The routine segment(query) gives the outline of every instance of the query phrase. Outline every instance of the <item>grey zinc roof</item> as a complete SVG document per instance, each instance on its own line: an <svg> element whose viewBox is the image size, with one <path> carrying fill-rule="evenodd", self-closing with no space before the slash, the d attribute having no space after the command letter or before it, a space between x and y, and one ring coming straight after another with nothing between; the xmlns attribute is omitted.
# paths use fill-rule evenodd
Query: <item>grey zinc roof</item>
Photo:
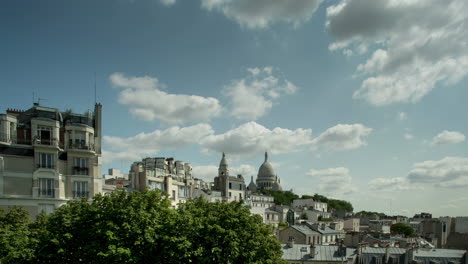
<svg viewBox="0 0 468 264"><path fill-rule="evenodd" d="M368 248L363 248L362 253L365 254L385 254L386 250L386 248L380 247L366 247ZM405 248L389 247L388 250L389 250L389 254L394 255L398 255L405 254L406 250Z"/></svg>
<svg viewBox="0 0 468 264"><path fill-rule="evenodd" d="M350 256L351 256L355 253L355 249L350 248L346 248L346 256L341 256L338 250L338 246L316 245L315 248L316 254L312 259L310 256L310 245L302 244L295 244L291 247L287 246L286 244L282 244L283 255L282 258L286 260L304 260L323 261L327 261L334 262L332 261L340 262Z"/></svg>
<svg viewBox="0 0 468 264"><path fill-rule="evenodd" d="M450 262L461 263L465 263L466 254L466 250L445 249L441 249L430 249L428 250L424 249L420 249L414 252L414 256L415 260L420 261L425 264L429 264L435 261L441 264L447 264Z"/></svg>
<svg viewBox="0 0 468 264"><path fill-rule="evenodd" d="M437 248L437 249L428 250L422 249L415 251L414 254L415 257L443 257L458 258L462 258L466 252L466 250L446 249Z"/></svg>
<svg viewBox="0 0 468 264"><path fill-rule="evenodd" d="M290 227L306 235L319 235L319 233L314 231L306 226L300 225L293 225Z"/></svg>

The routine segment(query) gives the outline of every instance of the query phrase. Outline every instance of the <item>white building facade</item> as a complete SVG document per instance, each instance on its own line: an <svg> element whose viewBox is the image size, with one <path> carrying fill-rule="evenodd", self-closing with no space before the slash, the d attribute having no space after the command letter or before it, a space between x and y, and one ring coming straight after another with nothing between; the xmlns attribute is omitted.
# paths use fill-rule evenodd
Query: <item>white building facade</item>
<svg viewBox="0 0 468 264"><path fill-rule="evenodd" d="M101 167L102 105L96 103L94 111L83 114L77 114L70 111L61 112L56 108L43 107L36 103L32 108L25 110L8 109L5 114L0 114L0 207L7 209L12 206L20 206L29 212L33 219L41 210L49 213L54 211L57 207L72 199L91 198L102 191Z"/></svg>

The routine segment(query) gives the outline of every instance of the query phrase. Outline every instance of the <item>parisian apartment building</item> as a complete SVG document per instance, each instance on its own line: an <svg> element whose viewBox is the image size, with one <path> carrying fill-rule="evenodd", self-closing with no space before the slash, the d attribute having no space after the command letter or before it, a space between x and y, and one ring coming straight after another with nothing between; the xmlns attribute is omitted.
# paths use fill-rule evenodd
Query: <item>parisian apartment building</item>
<svg viewBox="0 0 468 264"><path fill-rule="evenodd" d="M96 103L93 111L88 111L83 114L74 113L70 110L62 112L58 109L42 106L36 103L28 110L16 109L7 109L5 113L0 114L0 208L7 209L12 206L21 206L28 211L33 218L41 211L48 213L52 212L59 206L73 199L90 198L102 191L101 160L102 114L102 104Z"/></svg>

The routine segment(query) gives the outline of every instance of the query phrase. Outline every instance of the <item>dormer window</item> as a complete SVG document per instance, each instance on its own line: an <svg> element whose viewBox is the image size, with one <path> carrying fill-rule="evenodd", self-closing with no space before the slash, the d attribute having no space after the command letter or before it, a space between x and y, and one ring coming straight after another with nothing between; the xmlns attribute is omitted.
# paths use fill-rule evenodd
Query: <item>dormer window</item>
<svg viewBox="0 0 468 264"><path fill-rule="evenodd" d="M42 126L38 126L37 132L37 136L40 141L41 144L51 144L51 143L53 139L52 127Z"/></svg>

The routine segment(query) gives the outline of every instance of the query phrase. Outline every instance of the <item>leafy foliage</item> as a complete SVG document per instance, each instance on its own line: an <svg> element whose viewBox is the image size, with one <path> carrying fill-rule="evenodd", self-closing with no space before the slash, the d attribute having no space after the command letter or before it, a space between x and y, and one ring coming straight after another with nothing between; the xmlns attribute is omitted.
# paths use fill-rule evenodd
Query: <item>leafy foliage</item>
<svg viewBox="0 0 468 264"><path fill-rule="evenodd" d="M367 211L361 211L355 214L358 215L362 215L366 216L377 215L381 217L386 217L386 214L377 212Z"/></svg>
<svg viewBox="0 0 468 264"><path fill-rule="evenodd" d="M390 228L392 233L402 234L408 237L409 236L413 235L415 231L413 227L410 226L403 223L395 223Z"/></svg>
<svg viewBox="0 0 468 264"><path fill-rule="evenodd" d="M39 234L42 227L44 215L39 215L38 219L35 223L31 223L28 212L19 207L12 207L7 214L0 207L0 263L29 263L34 257L35 248L37 247Z"/></svg>
<svg viewBox="0 0 468 264"><path fill-rule="evenodd" d="M116 191L107 196L97 195L91 203L86 200L71 201L57 209L55 213L48 216L39 215L34 223L30 221L26 211L15 207L7 214L0 212L0 263L191 263L264 263L268 264L285 263L281 258L282 251L269 226L263 224L261 217L256 215L252 216L249 209L240 202L226 203L210 203L201 199L188 201L176 210L170 208L171 204L164 193L158 191L132 192Z"/></svg>
<svg viewBox="0 0 468 264"><path fill-rule="evenodd" d="M261 193L264 194L269 195L274 197L274 203L277 205L291 205L294 199L299 199L299 196L290 191L280 191L266 190L262 190Z"/></svg>

